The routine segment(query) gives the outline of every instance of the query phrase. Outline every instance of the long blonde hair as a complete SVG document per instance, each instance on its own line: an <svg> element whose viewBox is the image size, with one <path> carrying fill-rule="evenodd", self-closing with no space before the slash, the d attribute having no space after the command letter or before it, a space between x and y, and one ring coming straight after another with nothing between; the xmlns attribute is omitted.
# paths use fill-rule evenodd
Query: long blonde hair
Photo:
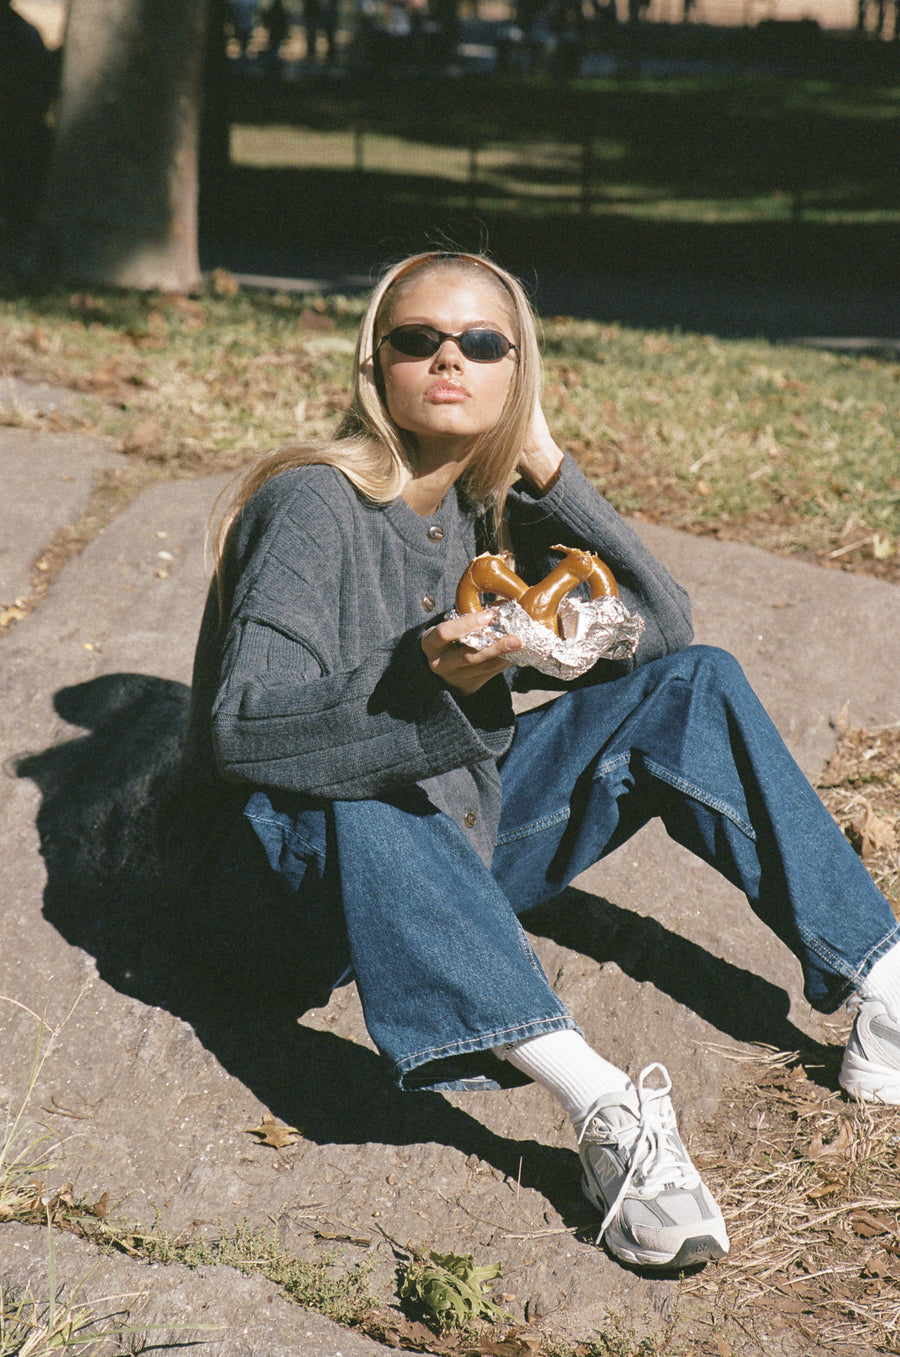
<svg viewBox="0 0 900 1357"><path fill-rule="evenodd" d="M461 489L490 512L494 529L499 530L505 499L529 431L541 383L542 368L534 314L522 286L512 275L484 256L443 252L414 255L389 268L373 291L360 326L355 353L350 403L333 440L291 443L259 461L242 477L213 535L214 558L218 569L228 532L249 498L268 480L289 468L322 463L338 468L366 498L378 504L396 500L414 473L416 443L414 436L399 428L390 418L382 394L376 354L379 341L388 328L392 310L405 291L431 272L475 275L492 286L510 321L518 353L515 371L499 423L479 437L474 454L460 479Z"/></svg>

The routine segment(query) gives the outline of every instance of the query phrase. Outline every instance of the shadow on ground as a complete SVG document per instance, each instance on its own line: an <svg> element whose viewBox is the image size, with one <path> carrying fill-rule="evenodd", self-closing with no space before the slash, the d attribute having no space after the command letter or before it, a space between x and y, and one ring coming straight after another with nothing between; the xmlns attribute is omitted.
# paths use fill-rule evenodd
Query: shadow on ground
<svg viewBox="0 0 900 1357"><path fill-rule="evenodd" d="M271 929L263 911L224 921L191 911L190 896L167 889L154 845L155 809L181 745L189 697L185 685L145 675L117 673L61 689L54 700L59 715L86 733L17 761L18 775L34 781L43 795L37 821L47 873L43 913L63 937L95 958L101 977L118 991L185 1019L221 1064L277 1115L319 1144L434 1142L454 1147L541 1191L572 1226L593 1219L573 1180L570 1152L537 1143L500 1138L436 1093L400 1094L376 1054L354 1041L297 1023L312 999L304 980L303 938L289 938L281 919ZM788 1021L789 998L782 989L709 953L657 923L606 900L572 888L529 916L529 928L603 962L613 961L636 980L648 980L734 1039L767 1043L781 1050L809 1047L809 1039ZM215 944L221 930L240 932L240 953L222 952ZM826 1048L816 1052L819 1063L830 1064Z"/></svg>

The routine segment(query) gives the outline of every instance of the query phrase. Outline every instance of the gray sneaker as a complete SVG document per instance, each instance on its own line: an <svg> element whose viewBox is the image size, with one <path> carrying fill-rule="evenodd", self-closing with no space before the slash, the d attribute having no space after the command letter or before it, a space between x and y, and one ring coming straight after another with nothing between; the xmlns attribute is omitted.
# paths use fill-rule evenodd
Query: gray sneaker
<svg viewBox="0 0 900 1357"><path fill-rule="evenodd" d="M641 1072L635 1088L605 1096L594 1105L584 1122L579 1138L584 1194L605 1214L597 1241L604 1239L612 1253L626 1262L647 1267L680 1268L725 1257L729 1247L723 1216L695 1169L678 1135L674 1111L668 1095L672 1085L664 1066L652 1063ZM649 1089L644 1081L655 1071L661 1077L662 1087Z"/></svg>
<svg viewBox="0 0 900 1357"><path fill-rule="evenodd" d="M856 1100L877 1102L890 1105L900 1104L900 1028L881 1002L853 996L847 1006L855 1015L854 1025L845 1050L839 1080L845 1091Z"/></svg>

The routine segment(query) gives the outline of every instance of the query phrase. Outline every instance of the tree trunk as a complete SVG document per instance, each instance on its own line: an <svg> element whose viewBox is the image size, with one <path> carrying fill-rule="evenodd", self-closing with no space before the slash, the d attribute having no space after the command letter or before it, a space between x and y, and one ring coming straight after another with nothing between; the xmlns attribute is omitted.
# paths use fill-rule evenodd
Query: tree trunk
<svg viewBox="0 0 900 1357"><path fill-rule="evenodd" d="M64 46L61 94L55 142L40 223L37 267L41 278L181 293L196 289L200 280L198 249L198 145L207 0L71 0Z"/></svg>

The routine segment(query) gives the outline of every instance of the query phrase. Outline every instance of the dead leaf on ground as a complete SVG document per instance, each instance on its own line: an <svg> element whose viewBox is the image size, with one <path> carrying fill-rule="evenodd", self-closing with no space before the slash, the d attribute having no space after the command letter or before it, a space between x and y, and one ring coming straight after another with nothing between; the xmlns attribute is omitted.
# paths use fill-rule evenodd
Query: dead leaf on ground
<svg viewBox="0 0 900 1357"><path fill-rule="evenodd" d="M156 445L162 440L164 431L156 421L149 419L138 423L122 440L121 449L123 453L145 452Z"/></svg>
<svg viewBox="0 0 900 1357"><path fill-rule="evenodd" d="M105 1190L100 1197L90 1208L91 1213L101 1220L105 1219L109 1213L109 1193Z"/></svg>
<svg viewBox="0 0 900 1357"><path fill-rule="evenodd" d="M280 1150L302 1139L302 1133L296 1128L287 1126L279 1123L269 1114L265 1114L262 1118L260 1125L253 1128L245 1128L247 1133L257 1137L259 1143L273 1147Z"/></svg>
<svg viewBox="0 0 900 1357"><path fill-rule="evenodd" d="M868 803L862 812L851 822L849 836L864 862L876 857L879 853L892 851L896 845L897 839L894 827L889 820L873 811Z"/></svg>
<svg viewBox="0 0 900 1357"><path fill-rule="evenodd" d="M873 1212L860 1209L853 1212L850 1218L850 1224L854 1232L864 1238L872 1238L884 1234L893 1234L896 1229L896 1223L892 1217L883 1212Z"/></svg>
<svg viewBox="0 0 900 1357"><path fill-rule="evenodd" d="M811 1159L848 1159L852 1157L854 1145L854 1135L849 1120L843 1120L836 1136L828 1144L823 1143L823 1137L819 1134L815 1135L811 1142L807 1153Z"/></svg>

